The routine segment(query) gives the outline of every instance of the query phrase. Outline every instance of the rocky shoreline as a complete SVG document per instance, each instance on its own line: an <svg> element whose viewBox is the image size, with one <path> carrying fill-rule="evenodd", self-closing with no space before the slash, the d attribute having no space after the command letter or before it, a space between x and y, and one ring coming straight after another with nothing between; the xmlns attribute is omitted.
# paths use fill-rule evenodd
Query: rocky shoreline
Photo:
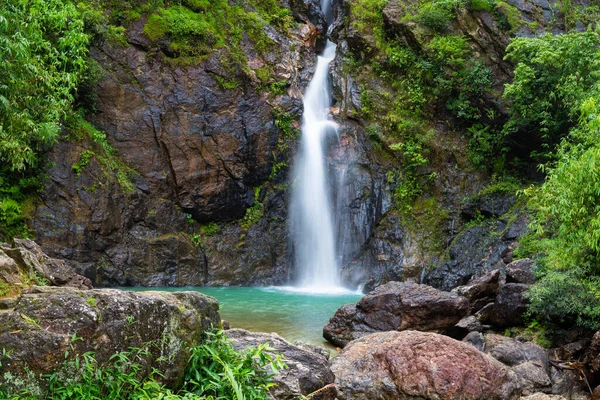
<svg viewBox="0 0 600 400"><path fill-rule="evenodd" d="M226 334L237 350L268 343L273 354L281 354L288 367L275 374L271 396L275 399L295 399L301 396L317 399L590 399L600 359L600 333L588 338L573 332L564 335L561 346L545 349L524 336L509 337L498 334L503 328L521 325L522 304L526 301L520 286L532 283L532 260L517 260L509 265L505 272L493 271L449 292L411 282L390 282L365 295L357 304L342 306L323 329L325 338L344 349L331 360L327 351L301 343L292 344L276 334L257 333L236 329L227 329ZM196 292L128 292L112 289L91 289L62 262L46 256L33 241L15 240L14 246L2 245L0 252L0 276L4 279L35 273L45 277L48 286L26 286L17 294L0 299L0 348L4 349L0 363L0 385L14 392L25 389L43 396L44 384L38 377L54 372L67 353L74 355L93 351L100 366L104 365L116 352L150 343L161 343L144 354L141 360L148 374L152 367L162 370L164 385L175 385L181 380L189 349L201 340L203 333L222 326L217 300Z"/></svg>

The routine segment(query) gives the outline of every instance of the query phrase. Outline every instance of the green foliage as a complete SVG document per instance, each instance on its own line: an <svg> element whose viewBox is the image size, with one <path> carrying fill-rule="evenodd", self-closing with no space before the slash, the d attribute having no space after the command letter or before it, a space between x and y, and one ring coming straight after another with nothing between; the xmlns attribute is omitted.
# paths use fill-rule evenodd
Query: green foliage
<svg viewBox="0 0 600 400"><path fill-rule="evenodd" d="M266 344L260 345L256 348L248 348L244 351L237 351L221 330L213 333L208 332L204 343L193 347L186 367L184 383L178 388L167 388L160 383L162 375L161 371L146 365L145 358L149 355L156 343L148 343L142 348L133 348L115 353L104 366L99 365L93 352L71 355L76 341L81 339L72 337L71 350L64 353L64 360L55 372L42 377L48 384L47 398L58 400L94 400L111 399L134 400L214 400L218 399L247 400L266 400L268 391L274 384L272 380L273 374L286 367L279 354L272 354L273 349ZM0 399L23 400L35 398L32 394L27 392L9 394L10 387L0 388ZM10 359L10 355L3 349L2 359Z"/></svg>
<svg viewBox="0 0 600 400"><path fill-rule="evenodd" d="M220 228L219 229L219 225L215 222L210 222L206 224L205 224L200 227L200 230L201 234L208 236L212 236L218 232Z"/></svg>
<svg viewBox="0 0 600 400"><path fill-rule="evenodd" d="M596 84L588 90L594 93L586 99L574 98L564 106L580 110L578 123L558 149L556 162L545 167L547 178L542 186L524 191L530 198L530 205L536 214L530 225L532 235L527 242L529 252L538 255L540 263L539 280L530 292L530 313L544 323L557 324L573 323L593 329L600 329L600 272L597 268L600 264L600 173L600 86ZM570 114L574 112L571 108L565 113Z"/></svg>
<svg viewBox="0 0 600 400"><path fill-rule="evenodd" d="M244 1L238 1L230 5L227 0L202 1L198 0L190 0L182 2L167 2L159 7L149 10L149 16L143 30L150 40L157 42L166 41L170 51L177 57L205 57L220 48L227 48L229 56L243 69L247 68L245 57L241 49L241 43L245 34L252 41L256 49L260 54L266 52L272 44L272 40L264 33L265 25L269 24L285 32L293 26L293 19L290 10L282 8L277 0L264 0L252 3ZM228 62L224 62L224 66L231 67Z"/></svg>
<svg viewBox="0 0 600 400"><path fill-rule="evenodd" d="M509 176L503 175L501 177L493 176L491 183L478 193L479 196L485 195L496 194L511 194L516 195L522 189L523 185L517 178Z"/></svg>
<svg viewBox="0 0 600 400"><path fill-rule="evenodd" d="M493 10L493 15L500 28L505 31L512 33L521 27L524 23L521 17L520 10L519 12L518 8L503 1L497 1Z"/></svg>
<svg viewBox="0 0 600 400"><path fill-rule="evenodd" d="M217 399L233 399L238 400L267 399L268 389L274 385L271 380L272 372L277 373L279 369L285 368L280 355L273 356L266 352L274 350L267 344L260 345L256 348L248 348L246 352L242 354L235 350L222 331L218 331L213 334L209 334L211 339L208 343L194 347L186 370L184 390L191 393Z"/></svg>
<svg viewBox="0 0 600 400"><path fill-rule="evenodd" d="M87 140L91 142L94 150L90 149L86 149L81 153L79 161L72 166L72 170L79 176L94 156L98 162L103 172L103 177L109 181L114 179L125 193L132 193L135 189L131 177L137 173L122 161L116 150L108 141L105 133L97 129L89 122L85 120L81 112L70 114L66 124L69 130L71 140L80 141ZM100 182L101 186L106 182Z"/></svg>
<svg viewBox="0 0 600 400"><path fill-rule="evenodd" d="M414 18L416 22L439 33L444 32L448 29L448 24L454 17L452 6L450 2L442 1L436 1L432 2L427 2L422 4L420 12Z"/></svg>
<svg viewBox="0 0 600 400"><path fill-rule="evenodd" d="M262 218L263 214L263 205L257 200L255 200L252 206L246 209L245 215L240 222L240 226L244 229L249 229L252 225L256 223Z"/></svg>
<svg viewBox="0 0 600 400"><path fill-rule="evenodd" d="M27 236L27 228L25 224L24 217L22 212L20 203L12 198L8 197L2 197L0 200L0 233L4 236L8 237L23 236Z"/></svg>
<svg viewBox="0 0 600 400"><path fill-rule="evenodd" d="M80 160L72 166L72 170L75 172L76 176L78 176L82 173L85 168L89 163L90 159L94 156L94 152L90 150L85 150L81 153L80 158Z"/></svg>
<svg viewBox="0 0 600 400"><path fill-rule="evenodd" d="M28 236L26 223L27 211L33 198L41 188L43 161L41 154L56 142L61 129L61 121L71 112L78 84L87 70L87 53L88 37L84 32L84 23L79 13L72 3L66 0L32 1L17 0L0 3L0 237Z"/></svg>
<svg viewBox="0 0 600 400"><path fill-rule="evenodd" d="M494 7L497 2L497 0L471 0L469 5L469 9L472 11L492 11Z"/></svg>
<svg viewBox="0 0 600 400"><path fill-rule="evenodd" d="M85 57L87 53L88 36L83 32L83 21L75 7L69 2L61 0L33 1L17 0L0 4L0 157L3 172L21 171L39 165L39 153L55 142L60 131L60 120L65 117L71 108L74 92L86 68Z"/></svg>
<svg viewBox="0 0 600 400"><path fill-rule="evenodd" d="M513 61L516 65L513 83L506 85L504 97L508 101L510 118L504 129L504 134L508 136L508 140L529 148L544 159L550 157L551 153L572 126L576 124L581 103L588 97L590 89L600 78L600 39L597 32L576 32L554 36L549 34L538 38L517 38L508 46L506 59Z"/></svg>
<svg viewBox="0 0 600 400"><path fill-rule="evenodd" d="M435 36L428 44L426 50L431 54L432 58L436 63L441 64L445 63L450 67L459 67L464 65L465 61L465 57L470 51L468 44L468 40L466 37L454 36L450 35L448 36Z"/></svg>
<svg viewBox="0 0 600 400"><path fill-rule="evenodd" d="M295 119L293 115L289 113L283 112L285 113L280 113L275 111L274 114L275 121L275 125L280 129L283 135L284 139L294 139L298 137L298 130L293 126Z"/></svg>

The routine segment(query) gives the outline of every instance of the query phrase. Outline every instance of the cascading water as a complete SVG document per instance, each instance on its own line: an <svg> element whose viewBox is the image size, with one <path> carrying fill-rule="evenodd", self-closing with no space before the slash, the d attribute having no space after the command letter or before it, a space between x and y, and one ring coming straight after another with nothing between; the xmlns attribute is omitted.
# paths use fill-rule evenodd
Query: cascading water
<svg viewBox="0 0 600 400"><path fill-rule="evenodd" d="M329 108L331 104L331 97L329 87L329 64L334 59L336 47L334 43L327 41L324 51L319 57L314 75L305 93L303 104L304 110L302 128L301 151L295 167L295 177L291 209L292 217L290 226L291 236L294 241L296 267L299 273L299 285L302 290L328 293L344 291L340 283L333 222L325 156L326 137L337 133L337 125L329 118ZM328 0L322 0L322 8L329 18L331 7Z"/></svg>

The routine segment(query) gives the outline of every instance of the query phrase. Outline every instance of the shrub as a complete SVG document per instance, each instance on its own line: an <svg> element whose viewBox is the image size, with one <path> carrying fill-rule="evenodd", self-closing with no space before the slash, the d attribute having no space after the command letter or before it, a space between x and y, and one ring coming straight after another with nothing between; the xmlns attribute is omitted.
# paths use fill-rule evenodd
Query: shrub
<svg viewBox="0 0 600 400"><path fill-rule="evenodd" d="M540 263L539 280L530 291L530 312L544 323L557 324L576 323L581 326L596 329L600 328L600 272L597 268L600 264L600 173L600 97L600 86L595 86L592 90L597 94L581 103L579 123L570 133L568 140L564 140L558 151L557 160L554 164L545 167L547 178L541 187L525 191L530 197L530 204L535 214L530 226L533 235L526 242L531 253L537 254Z"/></svg>
<svg viewBox="0 0 600 400"><path fill-rule="evenodd" d="M449 2L433 1L435 2L428 2L423 4L419 13L415 18L416 22L436 32L441 33L445 32L448 28L448 25L454 17L452 6Z"/></svg>
<svg viewBox="0 0 600 400"><path fill-rule="evenodd" d="M111 399L134 400L201 400L218 399L247 400L266 400L269 388L273 386L272 376L280 369L286 367L279 354L271 355L272 349L266 343L255 348L248 348L244 351L237 351L222 331L206 332L206 339L203 343L192 348L190 357L186 367L185 378L181 388L171 389L165 387L160 383L161 371L147 366L144 360L155 343L148 343L144 348L133 348L113 354L104 366L100 368L93 352L72 356L67 351L63 362L56 372L42 377L48 385L47 397L56 400L94 400ZM11 388L0 386L0 399L27 400L36 398L25 390L21 393L10 393ZM3 350L4 359L11 356ZM72 340L79 340L75 335Z"/></svg>
<svg viewBox="0 0 600 400"><path fill-rule="evenodd" d="M585 100L594 84L600 80L600 38L597 32L576 32L554 36L549 34L538 38L516 38L507 48L506 58L516 63L513 83L506 85L504 96L508 103L510 119L504 128L504 134L519 146L524 146L536 151L544 158L551 157L550 153L567 133L569 129L577 123L581 102Z"/></svg>

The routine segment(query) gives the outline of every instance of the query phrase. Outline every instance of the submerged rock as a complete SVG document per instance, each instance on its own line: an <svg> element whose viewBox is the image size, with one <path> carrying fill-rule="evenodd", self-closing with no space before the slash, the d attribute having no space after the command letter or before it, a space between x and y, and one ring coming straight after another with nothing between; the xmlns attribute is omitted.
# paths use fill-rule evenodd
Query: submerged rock
<svg viewBox="0 0 600 400"><path fill-rule="evenodd" d="M332 370L336 376L339 399L365 400L382 399L429 399L442 400L461 399L502 400L519 398L521 390L517 375L507 367L468 344L438 334L412 331L376 333L351 342L331 363Z"/></svg>
<svg viewBox="0 0 600 400"><path fill-rule="evenodd" d="M118 352L138 348L146 350L138 355L143 368L138 379L148 375L153 367L163 372L163 383L176 384L182 380L189 354L189 349L198 343L204 331L219 325L220 319L217 300L196 292L155 292L137 293L106 289L81 290L63 287L41 287L35 286L24 290L12 309L0 311L0 347L6 351L0 354L0 361L4 373L0 375L0 385L10 382L10 389L16 392L22 388L18 382L41 394L43 389L37 379L40 374L53 373L61 364L67 355L71 358L92 351L100 367L106 364L111 356Z"/></svg>
<svg viewBox="0 0 600 400"><path fill-rule="evenodd" d="M328 365L327 358L320 354L291 344L278 335L273 334L249 332L241 329L231 329L226 332L226 336L232 341L235 348L241 351L247 347L255 347L261 344L267 343L273 348L275 353L280 353L288 368L279 370L274 377L275 386L269 391L272 397L279 400L296 400L301 396L310 394L334 382L334 376ZM313 399L333 399L333 393L325 389L320 395L311 397Z"/></svg>
<svg viewBox="0 0 600 400"><path fill-rule="evenodd" d="M469 304L467 299L452 293L443 292L429 286L408 282L390 282L377 288L365 296L355 305L345 305L338 310L323 329L323 334L326 339L337 346L343 347L350 341L374 332L389 331L400 331L410 329L428 331L442 332L458 323L469 311Z"/></svg>

